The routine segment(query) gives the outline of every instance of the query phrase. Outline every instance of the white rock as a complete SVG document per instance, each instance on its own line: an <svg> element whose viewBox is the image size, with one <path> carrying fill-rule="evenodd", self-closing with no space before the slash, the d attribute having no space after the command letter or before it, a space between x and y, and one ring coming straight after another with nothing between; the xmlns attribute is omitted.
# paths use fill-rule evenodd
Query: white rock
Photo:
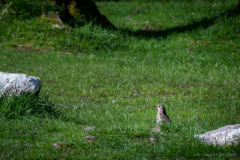
<svg viewBox="0 0 240 160"><path fill-rule="evenodd" d="M67 142L66 142L58 141L60 142L56 142L53 147L53 148L58 149L73 149L74 147L74 145Z"/></svg>
<svg viewBox="0 0 240 160"><path fill-rule="evenodd" d="M52 27L57 28L64 30L64 27L59 26L61 25L56 24L52 24Z"/></svg>
<svg viewBox="0 0 240 160"><path fill-rule="evenodd" d="M38 92L40 92L41 84L41 82L39 78L25 75L26 74L15 74L3 72L0 72L0 96L2 96L4 94L10 94L10 95L14 93L17 95L19 95L22 93L27 92L31 93L35 91Z"/></svg>
<svg viewBox="0 0 240 160"><path fill-rule="evenodd" d="M86 141L90 143L92 143L94 141L95 137L96 136L87 136L85 137L85 141Z"/></svg>
<svg viewBox="0 0 240 160"><path fill-rule="evenodd" d="M234 143L235 144L239 142L240 138L240 124L235 124L237 125L230 125L219 128L216 130L210 131L203 134L195 135L194 137L202 140L208 144L212 144L227 145Z"/></svg>
<svg viewBox="0 0 240 160"><path fill-rule="evenodd" d="M85 129L83 130L90 131L96 130L96 127L92 126L90 127L83 128Z"/></svg>

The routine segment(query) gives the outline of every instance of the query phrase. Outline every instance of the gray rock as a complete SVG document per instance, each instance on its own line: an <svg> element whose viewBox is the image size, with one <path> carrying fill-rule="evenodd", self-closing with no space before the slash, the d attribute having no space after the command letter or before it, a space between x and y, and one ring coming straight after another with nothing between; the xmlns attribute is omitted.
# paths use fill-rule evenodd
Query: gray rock
<svg viewBox="0 0 240 160"><path fill-rule="evenodd" d="M63 142L59 141L61 142L56 142L53 147L53 148L58 149L62 149L63 148L62 145Z"/></svg>
<svg viewBox="0 0 240 160"><path fill-rule="evenodd" d="M152 141L156 141L157 140L156 137L152 136L154 137L150 137L149 140Z"/></svg>
<svg viewBox="0 0 240 160"><path fill-rule="evenodd" d="M53 148L58 149L73 149L74 148L73 144L71 144L67 142L58 141L60 142L56 142L53 147Z"/></svg>
<svg viewBox="0 0 240 160"><path fill-rule="evenodd" d="M240 124L235 124L237 125L230 125L219 128L216 130L210 131L203 134L195 135L194 137L202 140L206 143L208 144L212 144L217 145L215 144L222 145L226 145L235 144L239 142L240 138Z"/></svg>
<svg viewBox="0 0 240 160"><path fill-rule="evenodd" d="M95 138L95 136L86 136L85 138L85 142L86 141L90 143L92 143Z"/></svg>
<svg viewBox="0 0 240 160"><path fill-rule="evenodd" d="M41 84L41 82L39 78L25 75L26 74L14 74L10 73L0 72L0 96L5 95L3 94L12 95L14 92L14 94L19 95L22 93L26 92L31 93L36 92L40 92Z"/></svg>
<svg viewBox="0 0 240 160"><path fill-rule="evenodd" d="M83 128L85 129L83 130L89 131L96 130L96 127L92 126L90 127Z"/></svg>
<svg viewBox="0 0 240 160"><path fill-rule="evenodd" d="M61 25L56 24L52 24L52 27L57 28L64 30L64 27L59 26Z"/></svg>

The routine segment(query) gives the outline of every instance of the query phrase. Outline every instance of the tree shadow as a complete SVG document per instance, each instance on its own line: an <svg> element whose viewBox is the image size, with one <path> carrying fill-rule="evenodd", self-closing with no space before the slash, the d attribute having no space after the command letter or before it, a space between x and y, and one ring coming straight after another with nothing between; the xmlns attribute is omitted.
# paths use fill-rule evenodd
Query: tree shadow
<svg viewBox="0 0 240 160"><path fill-rule="evenodd" d="M165 38L170 35L176 33L181 33L195 30L199 28L207 28L215 23L215 20L219 18L224 16L228 17L228 18L237 16L240 13L236 12L236 11L235 7L234 9L229 9L226 11L217 16L212 17L210 18L206 18L206 17L198 21L193 21L190 23L186 25L182 26L178 26L171 28L170 28L163 30L140 30L134 31L127 29L122 29L123 32L137 37L152 38Z"/></svg>
<svg viewBox="0 0 240 160"><path fill-rule="evenodd" d="M124 0L122 0L91 0L94 2L120 2Z"/></svg>

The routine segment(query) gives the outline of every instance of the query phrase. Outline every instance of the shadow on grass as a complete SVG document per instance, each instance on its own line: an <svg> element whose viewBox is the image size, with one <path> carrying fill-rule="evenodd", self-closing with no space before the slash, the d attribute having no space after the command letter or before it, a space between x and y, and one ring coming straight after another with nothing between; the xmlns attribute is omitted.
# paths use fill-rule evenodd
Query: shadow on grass
<svg viewBox="0 0 240 160"><path fill-rule="evenodd" d="M195 30L201 27L202 28L206 28L214 24L216 19L225 16L228 18L237 16L240 13L237 13L235 8L233 9L229 9L218 16L216 16L209 18L204 18L198 21L191 21L193 22L183 26L178 26L171 28L170 28L163 30L142 30L132 31L127 29L123 29L122 31L127 34L139 37L150 38L164 38L174 33L181 33Z"/></svg>

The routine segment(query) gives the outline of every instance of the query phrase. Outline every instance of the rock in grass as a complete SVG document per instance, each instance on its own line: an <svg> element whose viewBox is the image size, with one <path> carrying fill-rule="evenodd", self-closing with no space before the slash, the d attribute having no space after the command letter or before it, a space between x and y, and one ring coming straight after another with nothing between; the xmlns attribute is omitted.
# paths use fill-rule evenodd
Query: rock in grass
<svg viewBox="0 0 240 160"><path fill-rule="evenodd" d="M39 93L40 91L41 86L41 82L39 78L30 76L28 76L25 74L17 74L2 72L0 72L0 96L4 95L5 94L10 95L14 94L19 95L26 92L29 93L35 93L33 92Z"/></svg>
<svg viewBox="0 0 240 160"><path fill-rule="evenodd" d="M52 24L52 27L57 28L64 30L66 28L59 26L61 25L56 24Z"/></svg>
<svg viewBox="0 0 240 160"><path fill-rule="evenodd" d="M237 125L230 125L219 128L216 130L210 131L203 134L195 135L194 137L202 140L206 143L208 144L212 144L217 145L215 144L222 145L226 145L235 144L240 142L240 124L235 124Z"/></svg>
<svg viewBox="0 0 240 160"><path fill-rule="evenodd" d="M96 127L92 126L90 127L83 128L85 129L83 130L89 131L96 130Z"/></svg>
<svg viewBox="0 0 240 160"><path fill-rule="evenodd" d="M58 149L72 149L73 147L73 145L69 143L60 141L58 142L56 142L53 147L53 148Z"/></svg>
<svg viewBox="0 0 240 160"><path fill-rule="evenodd" d="M157 141L157 140L155 136L153 136L148 139L151 141Z"/></svg>
<svg viewBox="0 0 240 160"><path fill-rule="evenodd" d="M85 138L85 142L86 141L90 143L92 143L95 138L95 136L86 136Z"/></svg>

